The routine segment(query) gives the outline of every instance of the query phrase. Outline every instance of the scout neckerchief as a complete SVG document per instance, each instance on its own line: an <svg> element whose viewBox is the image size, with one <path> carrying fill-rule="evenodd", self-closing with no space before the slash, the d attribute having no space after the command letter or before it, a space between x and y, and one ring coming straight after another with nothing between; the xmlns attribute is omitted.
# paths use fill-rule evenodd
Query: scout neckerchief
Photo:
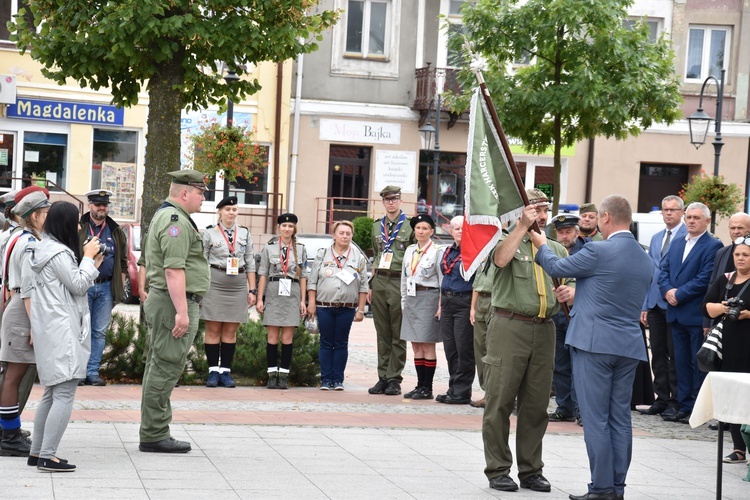
<svg viewBox="0 0 750 500"><path fill-rule="evenodd" d="M460 247L456 246L455 248L459 254L450 262L448 262L448 256L451 251L454 247L449 248L444 254L442 262L442 270L444 276L450 275L453 269L458 262L461 262L461 258Z"/></svg>
<svg viewBox="0 0 750 500"><path fill-rule="evenodd" d="M106 219L102 224L101 228L98 233L95 233L94 228L98 226L94 225L91 224L91 221L89 221L89 230L90 236L94 236L100 239L100 237L106 227Z"/></svg>
<svg viewBox="0 0 750 500"><path fill-rule="evenodd" d="M406 214L402 211L397 224L393 231L388 235L386 235L386 223L387 215L381 219L381 237L385 244L383 251L383 253L389 252L390 248L401 228L406 218Z"/></svg>
<svg viewBox="0 0 750 500"><path fill-rule="evenodd" d="M340 270L343 270L344 265L348 260L349 257L351 253L351 245L349 248L345 258L343 255L337 255L335 254L333 244L330 248L333 259L337 266ZM339 260L343 257L343 263Z"/></svg>
<svg viewBox="0 0 750 500"><path fill-rule="evenodd" d="M228 251L229 249L230 256L235 257L236 242L237 238L228 238L227 231L221 223L219 223L219 228L222 235L227 245Z"/></svg>
<svg viewBox="0 0 750 500"><path fill-rule="evenodd" d="M432 244L432 240L430 240L428 244L420 250L418 246L413 256L411 266L411 276L413 276L422 258Z"/></svg>
<svg viewBox="0 0 750 500"><path fill-rule="evenodd" d="M282 247L282 240L283 239L279 238L280 258L280 262L282 269L283 275L286 276L288 267L289 257L288 247ZM290 243L291 245L291 240Z"/></svg>

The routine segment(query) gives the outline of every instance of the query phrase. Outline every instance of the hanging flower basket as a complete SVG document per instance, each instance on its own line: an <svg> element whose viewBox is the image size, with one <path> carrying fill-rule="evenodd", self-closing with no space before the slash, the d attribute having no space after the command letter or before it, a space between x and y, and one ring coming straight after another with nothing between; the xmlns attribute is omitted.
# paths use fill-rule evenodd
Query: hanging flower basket
<svg viewBox="0 0 750 500"><path fill-rule="evenodd" d="M192 145L192 151L187 154L188 164L205 175L209 179L213 179L217 173L228 182L232 182L239 178L251 180L254 173L260 171L267 165L260 146L255 142L253 133L245 128L224 126L215 121L203 125L200 132L191 137Z"/></svg>
<svg viewBox="0 0 750 500"><path fill-rule="evenodd" d="M705 204L711 211L716 213L719 217L730 218L744 202L744 193L739 185L732 183L727 184L723 176L706 175L704 171L701 171L701 175L694 175L690 183L683 185L683 189L679 192L679 196L683 199L686 205L693 202L699 202Z"/></svg>

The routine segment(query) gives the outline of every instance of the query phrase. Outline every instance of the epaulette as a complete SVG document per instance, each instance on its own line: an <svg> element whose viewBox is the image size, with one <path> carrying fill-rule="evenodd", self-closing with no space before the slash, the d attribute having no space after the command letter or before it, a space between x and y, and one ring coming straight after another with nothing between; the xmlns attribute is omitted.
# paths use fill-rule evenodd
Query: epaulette
<svg viewBox="0 0 750 500"><path fill-rule="evenodd" d="M211 229L215 226L214 225L213 225L206 226L206 229Z"/></svg>
<svg viewBox="0 0 750 500"><path fill-rule="evenodd" d="M179 215L175 213L171 215L171 221L178 221L179 219Z"/></svg>

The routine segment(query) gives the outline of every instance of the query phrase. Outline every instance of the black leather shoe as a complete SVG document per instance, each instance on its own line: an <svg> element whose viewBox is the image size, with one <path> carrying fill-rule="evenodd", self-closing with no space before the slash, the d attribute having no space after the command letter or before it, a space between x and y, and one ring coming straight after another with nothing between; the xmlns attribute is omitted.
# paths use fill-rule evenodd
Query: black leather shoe
<svg viewBox="0 0 750 500"><path fill-rule="evenodd" d="M393 379L388 382L388 384L386 388L385 387L384 394L387 395L397 395L401 394L401 388L400 384L397 380Z"/></svg>
<svg viewBox="0 0 750 500"><path fill-rule="evenodd" d="M386 387L387 389L388 383L384 378L380 378L376 384L372 387L368 389L368 393L371 394L384 394Z"/></svg>
<svg viewBox="0 0 750 500"><path fill-rule="evenodd" d="M686 418L690 418L690 413L688 412L677 412L676 414L666 417L662 416L663 420L674 422L678 422Z"/></svg>
<svg viewBox="0 0 750 500"><path fill-rule="evenodd" d="M463 404L468 404L472 401L471 400L470 398L462 398L452 395L448 394L442 401L438 401L446 404L454 404L458 405Z"/></svg>
<svg viewBox="0 0 750 500"><path fill-rule="evenodd" d="M438 394L440 395L436 396L435 400L440 403L444 403L446 398L449 395L445 394Z"/></svg>
<svg viewBox="0 0 750 500"><path fill-rule="evenodd" d="M682 413L678 413L677 417L676 422L684 424L689 424L689 420L692 413L688 413L684 412Z"/></svg>
<svg viewBox="0 0 750 500"><path fill-rule="evenodd" d="M623 500L623 495L616 494L613 490L609 492L600 493L596 493L590 492L579 496L573 495L569 495L569 500Z"/></svg>
<svg viewBox="0 0 750 500"><path fill-rule="evenodd" d="M648 408L644 410L638 410L639 413L643 415L655 415L663 413L667 408L666 406L659 405L653 404L655 405L652 405Z"/></svg>
<svg viewBox="0 0 750 500"><path fill-rule="evenodd" d="M674 418L677 413L679 413L677 408L671 407L669 407L661 413L661 417L665 420L670 421L670 419Z"/></svg>
<svg viewBox="0 0 750 500"><path fill-rule="evenodd" d="M541 474L534 474L520 481L521 488L530 489L533 491L542 492L551 492L551 485L547 479Z"/></svg>
<svg viewBox="0 0 750 500"><path fill-rule="evenodd" d="M518 491L518 485L507 475L502 475L493 478L489 480L489 484L490 488L502 491Z"/></svg>
<svg viewBox="0 0 750 500"><path fill-rule="evenodd" d="M95 376L89 377L87 376L84 382L86 384L84 385L101 386L105 386L107 385L105 380L103 379L98 375L93 375Z"/></svg>
<svg viewBox="0 0 750 500"><path fill-rule="evenodd" d="M714 431L718 431L718 424L713 423L708 425L708 429ZM724 431L728 431L729 429L730 428L728 423L723 423L723 429Z"/></svg>
<svg viewBox="0 0 750 500"><path fill-rule="evenodd" d="M187 442L175 440L175 439L171 437L160 441L149 443L145 443L141 442L139 445L139 450L143 452L170 453L188 453L191 449L191 445Z"/></svg>
<svg viewBox="0 0 750 500"><path fill-rule="evenodd" d="M548 414L548 418L550 422L575 422L575 416L571 415L566 415L559 411L557 411Z"/></svg>

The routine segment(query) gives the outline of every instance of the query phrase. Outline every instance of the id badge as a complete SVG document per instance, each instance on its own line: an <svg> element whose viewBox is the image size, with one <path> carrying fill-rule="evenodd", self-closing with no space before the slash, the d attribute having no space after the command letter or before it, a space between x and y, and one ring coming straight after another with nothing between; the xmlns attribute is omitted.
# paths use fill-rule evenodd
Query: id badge
<svg viewBox="0 0 750 500"><path fill-rule="evenodd" d="M407 296L415 297L416 295L416 283L414 278L410 276L407 280L407 289L406 287Z"/></svg>
<svg viewBox="0 0 750 500"><path fill-rule="evenodd" d="M393 253L391 252L386 252L382 254L379 262L378 269L390 269L391 264L393 257Z"/></svg>
<svg viewBox="0 0 750 500"><path fill-rule="evenodd" d="M239 259L235 257L228 257L226 263L226 275L238 275L239 265Z"/></svg>
<svg viewBox="0 0 750 500"><path fill-rule="evenodd" d="M339 278L345 285L348 285L353 282L354 278L354 277L347 269L343 269L339 271L338 271L335 276Z"/></svg>
<svg viewBox="0 0 750 500"><path fill-rule="evenodd" d="M280 296L288 297L291 296L291 290L292 280L288 278L280 278L278 282L279 283L278 294Z"/></svg>

